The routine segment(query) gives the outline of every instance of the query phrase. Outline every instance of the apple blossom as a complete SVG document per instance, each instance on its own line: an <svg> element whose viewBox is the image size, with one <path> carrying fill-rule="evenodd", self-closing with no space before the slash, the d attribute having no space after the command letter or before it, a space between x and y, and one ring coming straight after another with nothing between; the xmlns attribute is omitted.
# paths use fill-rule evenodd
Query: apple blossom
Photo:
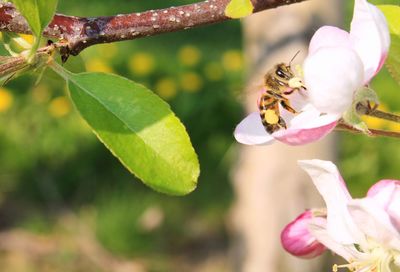
<svg viewBox="0 0 400 272"><path fill-rule="evenodd" d="M332 131L335 127L338 121L351 106L354 101L354 94L363 88L381 68L386 58L390 42L389 30L383 14L374 6L370 4L365 0L355 0L354 13L350 33L333 26L323 26L315 33L310 42L308 55L304 62L304 80L307 90L295 92L287 96L299 114L293 115L280 107L280 112L287 125L287 129L282 129L270 134L265 131L258 112L253 112L240 122L235 130L234 135L238 142L250 145L263 145L272 143L276 140L292 145L300 145L309 143L320 139Z"/></svg>
<svg viewBox="0 0 400 272"><path fill-rule="evenodd" d="M334 265L333 272L343 267L356 272L383 272L400 271L400 229L397 221L400 215L399 202L399 187L400 181L390 180L380 181L371 188L366 197L359 199L352 199L335 165L331 162L318 160L299 161L300 166L311 176L314 184L326 203L327 215L325 220L311 218L307 227L309 232L319 242L346 260L349 264Z"/></svg>
<svg viewBox="0 0 400 272"><path fill-rule="evenodd" d="M350 33L336 27L328 26L321 27L314 35L311 40L309 48L309 53L304 63L304 80L307 87L310 101L320 112L341 115L350 108L354 97L354 93L362 88L371 81L372 77L380 70L387 56L390 44L390 39L389 30L384 15L378 8L364 0L355 0L354 11Z"/></svg>

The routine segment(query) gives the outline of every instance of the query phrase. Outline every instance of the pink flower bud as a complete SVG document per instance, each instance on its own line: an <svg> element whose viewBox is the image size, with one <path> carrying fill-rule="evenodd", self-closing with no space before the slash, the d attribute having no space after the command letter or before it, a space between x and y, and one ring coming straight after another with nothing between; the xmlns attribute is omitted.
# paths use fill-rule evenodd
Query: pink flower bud
<svg viewBox="0 0 400 272"><path fill-rule="evenodd" d="M298 216L294 221L293 221L284 228L281 234L281 242L284 249L291 254L295 256L308 259L316 257L322 254L326 250L325 246L318 242L314 236L310 233L308 229L308 225L313 217L312 211L308 210Z"/></svg>

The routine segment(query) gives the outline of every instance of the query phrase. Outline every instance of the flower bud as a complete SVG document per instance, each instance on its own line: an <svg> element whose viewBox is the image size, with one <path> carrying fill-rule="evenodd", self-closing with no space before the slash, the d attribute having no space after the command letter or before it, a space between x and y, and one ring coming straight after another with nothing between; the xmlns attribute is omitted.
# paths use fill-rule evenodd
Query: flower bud
<svg viewBox="0 0 400 272"><path fill-rule="evenodd" d="M325 246L318 242L314 236L310 233L308 229L308 225L312 219L313 215L311 211L307 210L286 226L283 230L281 234L281 242L284 249L291 254L295 256L308 259L313 258L322 254L326 250Z"/></svg>

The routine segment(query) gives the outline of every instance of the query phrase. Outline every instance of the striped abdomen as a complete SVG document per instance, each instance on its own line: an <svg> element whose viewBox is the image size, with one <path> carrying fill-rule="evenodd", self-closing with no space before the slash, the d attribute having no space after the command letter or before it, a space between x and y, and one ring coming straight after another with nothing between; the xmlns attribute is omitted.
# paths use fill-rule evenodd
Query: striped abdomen
<svg viewBox="0 0 400 272"><path fill-rule="evenodd" d="M276 94L271 91L267 91L262 94L259 103L259 108L261 120L264 127L266 131L270 134L282 128L286 128L285 122L280 115L279 107L280 99L276 96L281 96Z"/></svg>

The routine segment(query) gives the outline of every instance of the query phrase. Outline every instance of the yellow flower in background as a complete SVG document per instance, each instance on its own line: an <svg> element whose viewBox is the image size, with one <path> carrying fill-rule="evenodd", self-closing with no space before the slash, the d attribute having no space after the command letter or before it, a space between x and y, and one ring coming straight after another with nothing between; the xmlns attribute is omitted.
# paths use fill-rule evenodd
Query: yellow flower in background
<svg viewBox="0 0 400 272"><path fill-rule="evenodd" d="M366 115L362 116L362 120L367 124L368 128L377 129L383 129L388 123L387 121L379 118L375 118L370 116L364 116Z"/></svg>
<svg viewBox="0 0 400 272"><path fill-rule="evenodd" d="M58 97L52 100L49 105L48 110L51 116L58 118L62 117L70 113L71 109L71 105L67 97L63 96L59 97Z"/></svg>
<svg viewBox="0 0 400 272"><path fill-rule="evenodd" d="M211 62L207 64L204 69L204 73L207 79L211 81L217 81L222 79L224 74L224 71L221 65L217 62Z"/></svg>
<svg viewBox="0 0 400 272"><path fill-rule="evenodd" d="M133 54L129 60L128 66L131 72L136 75L145 76L149 74L154 70L155 64L154 57L150 54L143 52Z"/></svg>
<svg viewBox="0 0 400 272"><path fill-rule="evenodd" d="M389 129L392 131L400 132L400 125L399 123L391 122L390 121Z"/></svg>
<svg viewBox="0 0 400 272"><path fill-rule="evenodd" d="M31 44L33 44L34 40L34 36L33 35L25 34L19 34L24 40Z"/></svg>
<svg viewBox="0 0 400 272"><path fill-rule="evenodd" d="M171 78L169 78L165 77L157 81L155 85L155 89L159 96L167 100L174 97L176 95L177 91L177 85L175 81Z"/></svg>
<svg viewBox="0 0 400 272"><path fill-rule="evenodd" d="M363 115L362 118L362 120L366 123L369 128L378 129L383 129L386 127L390 126L390 122L386 120L369 116ZM388 111L388 109L386 105L382 104L380 104L378 108L380 110L384 111Z"/></svg>
<svg viewBox="0 0 400 272"><path fill-rule="evenodd" d="M12 93L10 92L6 89L2 87L0 89L0 112L4 112L11 108L12 105L14 100Z"/></svg>
<svg viewBox="0 0 400 272"><path fill-rule="evenodd" d="M389 122L389 128L390 130L400 132L400 124L395 122ZM396 112L393 114L400 115L400 112Z"/></svg>
<svg viewBox="0 0 400 272"><path fill-rule="evenodd" d="M181 89L188 92L196 92L200 90L203 86L203 80L197 73L191 72L186 72L181 75L180 82Z"/></svg>
<svg viewBox="0 0 400 272"><path fill-rule="evenodd" d="M178 58L179 60L183 65L191 67L194 66L199 63L199 62L201 58L201 54L200 50L196 47L192 45L186 45L179 50L178 54Z"/></svg>
<svg viewBox="0 0 400 272"><path fill-rule="evenodd" d="M51 95L51 91L48 85L42 84L38 84L31 92L32 98L35 102L40 103L44 103L48 101L49 101Z"/></svg>
<svg viewBox="0 0 400 272"><path fill-rule="evenodd" d="M223 66L226 70L235 72L236 71L240 71L243 67L243 60L241 51L237 50L229 50L225 52L222 57L222 64Z"/></svg>
<svg viewBox="0 0 400 272"><path fill-rule="evenodd" d="M88 60L87 60L85 64L87 72L101 72L112 73L113 71L113 69L104 61L98 58L92 58Z"/></svg>

